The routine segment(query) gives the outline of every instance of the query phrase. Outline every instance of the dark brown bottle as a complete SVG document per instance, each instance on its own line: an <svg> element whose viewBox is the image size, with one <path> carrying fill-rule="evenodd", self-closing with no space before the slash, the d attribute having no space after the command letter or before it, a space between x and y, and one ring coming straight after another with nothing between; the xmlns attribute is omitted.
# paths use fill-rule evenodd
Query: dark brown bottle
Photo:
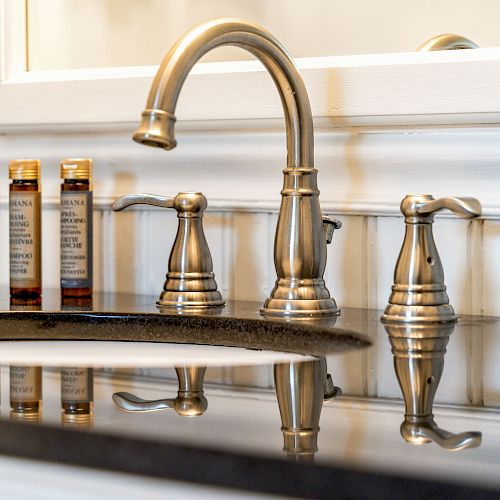
<svg viewBox="0 0 500 500"><path fill-rule="evenodd" d="M93 208L91 179L92 175L92 159L66 159L61 162L61 177L63 181L61 185L61 298L76 297L90 297L92 293L92 284L93 264L92 260L93 236L92 226Z"/></svg>
<svg viewBox="0 0 500 500"><path fill-rule="evenodd" d="M9 165L9 177L12 181L9 190L9 217L10 239L10 293L12 298L27 299L37 302L41 296L41 212L40 173L40 161L35 159L20 159L11 161Z"/></svg>

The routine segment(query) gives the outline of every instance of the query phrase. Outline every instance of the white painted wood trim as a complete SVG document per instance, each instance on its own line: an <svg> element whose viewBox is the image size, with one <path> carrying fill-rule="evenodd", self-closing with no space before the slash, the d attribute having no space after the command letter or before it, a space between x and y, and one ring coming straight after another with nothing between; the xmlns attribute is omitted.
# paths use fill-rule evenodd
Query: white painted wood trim
<svg viewBox="0 0 500 500"><path fill-rule="evenodd" d="M500 123L500 48L463 51L324 57L296 59L309 92L314 117L327 117L331 126L438 124L473 124ZM19 44L7 61L9 67L0 86L0 133L16 126L67 125L93 126L103 124L136 123L144 105L151 81L157 67L114 68L35 72L13 71L10 60L23 49ZM177 110L178 120L196 122L210 121L282 119L282 106L269 76L257 60L227 63L203 63L196 66L187 81ZM10 25L4 17L4 46L11 46ZM4 0L4 10L16 0Z"/></svg>
<svg viewBox="0 0 500 500"><path fill-rule="evenodd" d="M399 202L386 202L368 201L364 202L344 203L327 202L321 203L323 212L345 215L384 217L402 216ZM218 199L212 199L206 212L251 213L279 213L280 200L258 200L254 201ZM483 204L481 219L500 220L500 203L495 204ZM111 211L111 205L115 198L94 196L94 210ZM60 207L60 197L49 197L43 196L43 202L44 208L52 209ZM162 209L149 206L135 206L128 209L129 210L150 212L151 211L162 211ZM450 218L454 219L458 216L451 213L445 212L436 215L437 218ZM0 207L8 208L8 198L3 195L0 199Z"/></svg>
<svg viewBox="0 0 500 500"><path fill-rule="evenodd" d="M27 61L26 30L26 4L25 0L0 0L0 82L6 82L15 75L26 74Z"/></svg>
<svg viewBox="0 0 500 500"><path fill-rule="evenodd" d="M313 114L325 127L484 124L500 124L500 48L474 50L303 58L296 59L310 96ZM88 131L107 125L112 128L124 123L136 123L143 108L152 78L158 66L26 72L26 21L25 2L21 0L0 0L0 134L31 128L73 126L73 131ZM206 127L206 122L216 122L218 128L231 130L235 120L252 120L260 127L268 120L283 120L282 106L269 75L258 61L217 62L196 64L183 90L177 111L178 119L191 130Z"/></svg>
<svg viewBox="0 0 500 500"><path fill-rule="evenodd" d="M285 140L283 131L259 131L234 128L230 131L209 128L198 132L182 130L178 135L179 147L171 152L140 146L130 139L130 126L122 132L91 132L84 134L72 131L33 131L0 137L0 164L5 168L9 160L20 155L42 158L43 201L47 208L57 207L59 202L59 162L64 157L81 156L93 158L95 167L95 209L108 210L114 198L130 192L146 192L169 195L182 191L200 190L208 197L209 211L230 212L277 213L280 202L280 191L283 180L281 170L285 161ZM318 130L316 134L316 163L319 173L318 181L322 211L327 213L343 215L400 216L399 204L405 194L423 192L439 196L474 196L482 201L484 219L500 219L500 199L498 195L500 144L500 126L447 128L432 127L382 128L371 127L340 130ZM0 182L0 206L7 206L8 182Z"/></svg>

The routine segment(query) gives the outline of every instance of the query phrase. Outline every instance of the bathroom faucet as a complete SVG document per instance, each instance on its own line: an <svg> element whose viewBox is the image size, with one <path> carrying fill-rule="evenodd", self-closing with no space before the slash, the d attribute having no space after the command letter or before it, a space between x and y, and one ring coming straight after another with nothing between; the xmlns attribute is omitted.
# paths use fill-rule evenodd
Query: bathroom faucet
<svg viewBox="0 0 500 500"><path fill-rule="evenodd" d="M336 302L330 295L323 278L326 262L326 244L317 185L317 171L314 167L314 144L312 115L307 92L302 79L293 61L283 46L269 32L254 24L237 19L220 19L200 25L189 32L176 43L164 58L152 84L140 126L133 135L133 139L139 143L169 150L176 146L174 131L176 103L184 81L195 63L207 52L219 46L228 45L238 46L250 52L262 62L271 75L279 92L285 115L287 144L287 166L284 170L284 184L281 192L282 198L274 245L274 259L277 277L274 289L261 310L262 314L291 317L302 317L339 314ZM339 221L325 220L330 227L340 228Z"/></svg>
<svg viewBox="0 0 500 500"><path fill-rule="evenodd" d="M445 197L436 199L430 194L409 194L403 198L400 207L405 219L405 235L394 273L394 285L382 318L383 322L431 323L452 322L458 319L446 293L443 268L434 240L432 228L435 214L440 211L446 209L462 218L473 218L481 215L481 205L478 199L472 198Z"/></svg>

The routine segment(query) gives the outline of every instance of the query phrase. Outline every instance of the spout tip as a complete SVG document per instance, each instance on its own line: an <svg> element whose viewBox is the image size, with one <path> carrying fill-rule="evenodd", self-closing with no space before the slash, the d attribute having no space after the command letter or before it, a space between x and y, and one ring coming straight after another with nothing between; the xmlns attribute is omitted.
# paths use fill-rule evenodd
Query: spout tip
<svg viewBox="0 0 500 500"><path fill-rule="evenodd" d="M175 148L177 143L175 139L174 127L176 119L175 116L162 110L150 109L143 111L141 123L138 129L134 132L132 137L134 141L147 146L162 148L168 150Z"/></svg>

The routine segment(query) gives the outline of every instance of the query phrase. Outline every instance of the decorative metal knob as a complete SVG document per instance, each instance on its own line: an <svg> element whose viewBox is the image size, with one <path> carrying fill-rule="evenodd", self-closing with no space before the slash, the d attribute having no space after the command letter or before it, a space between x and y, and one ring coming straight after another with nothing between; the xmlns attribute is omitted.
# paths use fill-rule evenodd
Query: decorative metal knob
<svg viewBox="0 0 500 500"><path fill-rule="evenodd" d="M163 306L181 308L196 308L219 307L225 304L219 291L214 277L212 260L209 248L204 234L202 222L203 214L207 206L207 201L204 195L198 192L184 192L179 194L174 198L170 198L147 194L139 194L127 195L117 199L112 206L113 210L118 211L135 204L144 204L167 208L175 208L179 222L178 230L170 256L168 270L165 283L157 304Z"/></svg>
<svg viewBox="0 0 500 500"><path fill-rule="evenodd" d="M451 50L474 49L480 48L476 43L469 39L460 35L454 34L440 34L428 40L418 48L418 51L432 51Z"/></svg>
<svg viewBox="0 0 500 500"><path fill-rule="evenodd" d="M432 228L435 213L446 208L461 217L471 218L479 216L481 212L481 206L479 200L472 198L445 198L435 199L430 195L408 195L401 201L401 211L405 217L406 229L404 240L396 265L394 276L394 283L388 304L382 317L382 321L423 322L432 322L455 321L457 318L451 305L446 290L442 265L433 237Z"/></svg>

